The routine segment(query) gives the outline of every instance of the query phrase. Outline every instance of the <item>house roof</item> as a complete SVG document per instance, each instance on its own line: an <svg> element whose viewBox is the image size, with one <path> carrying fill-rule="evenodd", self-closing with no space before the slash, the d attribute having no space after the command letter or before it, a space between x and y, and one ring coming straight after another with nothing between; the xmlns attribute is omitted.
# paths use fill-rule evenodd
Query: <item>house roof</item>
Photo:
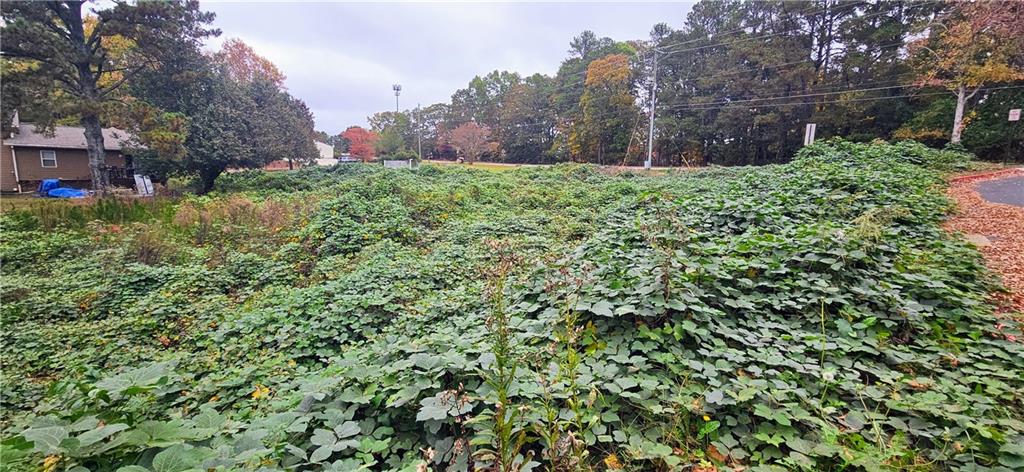
<svg viewBox="0 0 1024 472"><path fill-rule="evenodd" d="M68 149L86 149L86 142L84 134L84 127L56 126L52 136L46 133L37 131L35 124L22 122L12 136L3 140L4 145L28 147ZM122 143L127 141L129 136L127 132L116 128L104 128L102 131L104 139L104 149L110 151L120 151Z"/></svg>

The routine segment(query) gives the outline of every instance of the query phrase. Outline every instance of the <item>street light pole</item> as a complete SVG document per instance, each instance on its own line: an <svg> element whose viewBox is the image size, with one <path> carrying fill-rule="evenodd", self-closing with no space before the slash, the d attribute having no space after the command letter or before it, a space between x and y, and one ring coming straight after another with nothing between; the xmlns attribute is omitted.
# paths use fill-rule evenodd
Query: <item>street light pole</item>
<svg viewBox="0 0 1024 472"><path fill-rule="evenodd" d="M396 98L396 115L399 111L399 96L402 89L402 86L399 84L394 84L392 87L393 90Z"/></svg>

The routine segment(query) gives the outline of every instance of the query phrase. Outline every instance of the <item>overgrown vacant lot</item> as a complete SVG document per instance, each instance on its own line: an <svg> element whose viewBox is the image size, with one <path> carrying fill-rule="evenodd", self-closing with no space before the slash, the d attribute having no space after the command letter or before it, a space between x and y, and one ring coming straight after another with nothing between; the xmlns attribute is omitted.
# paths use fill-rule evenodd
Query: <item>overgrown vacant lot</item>
<svg viewBox="0 0 1024 472"><path fill-rule="evenodd" d="M950 208L942 195L942 173L963 165L967 156L906 144L857 145L840 142L807 147L792 164L652 176L606 175L591 167L567 166L494 172L428 167L411 173L358 166L275 174L248 173L224 176L215 196L101 209L7 211L2 218L3 465L14 469L159 471L264 469L371 470L515 470L521 465L538 470L1014 470L1024 466L1024 346L1013 318L995 318L986 295L996 287L972 246L946 235L938 225Z"/></svg>

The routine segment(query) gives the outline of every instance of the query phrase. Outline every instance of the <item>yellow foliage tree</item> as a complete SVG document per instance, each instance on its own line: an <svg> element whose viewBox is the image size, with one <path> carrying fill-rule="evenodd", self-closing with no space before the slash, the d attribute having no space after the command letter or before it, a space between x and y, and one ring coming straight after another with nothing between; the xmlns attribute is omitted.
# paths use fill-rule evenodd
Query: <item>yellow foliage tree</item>
<svg viewBox="0 0 1024 472"><path fill-rule="evenodd" d="M570 133L570 149L574 155L585 154L595 156L598 163L605 163L605 156L611 152L624 153L630 130L630 117L635 115L635 98L632 94L629 57L623 54L612 54L591 62L587 69L584 92L581 98L582 120ZM621 155L613 157L621 160Z"/></svg>
<svg viewBox="0 0 1024 472"><path fill-rule="evenodd" d="M934 22L928 26L928 35L910 46L911 52L916 55L919 74L917 84L921 86L942 86L953 92L957 99L951 135L951 143L960 143L967 103L987 85L1024 79L1024 36L1020 32L1020 25L1024 23L1024 2L979 1L975 2L952 2L950 8Z"/></svg>

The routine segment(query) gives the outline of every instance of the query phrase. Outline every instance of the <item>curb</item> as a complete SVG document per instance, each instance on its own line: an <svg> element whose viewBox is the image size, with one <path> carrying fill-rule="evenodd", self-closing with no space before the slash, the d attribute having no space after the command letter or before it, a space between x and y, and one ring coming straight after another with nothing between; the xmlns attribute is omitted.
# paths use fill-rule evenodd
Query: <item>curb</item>
<svg viewBox="0 0 1024 472"><path fill-rule="evenodd" d="M949 179L949 184L956 184L973 182L979 180L989 179L995 177L1000 177L1005 175L1018 174L1024 174L1024 169L1020 168L1012 168L1008 169L1004 169L980 174L966 175L955 177Z"/></svg>

